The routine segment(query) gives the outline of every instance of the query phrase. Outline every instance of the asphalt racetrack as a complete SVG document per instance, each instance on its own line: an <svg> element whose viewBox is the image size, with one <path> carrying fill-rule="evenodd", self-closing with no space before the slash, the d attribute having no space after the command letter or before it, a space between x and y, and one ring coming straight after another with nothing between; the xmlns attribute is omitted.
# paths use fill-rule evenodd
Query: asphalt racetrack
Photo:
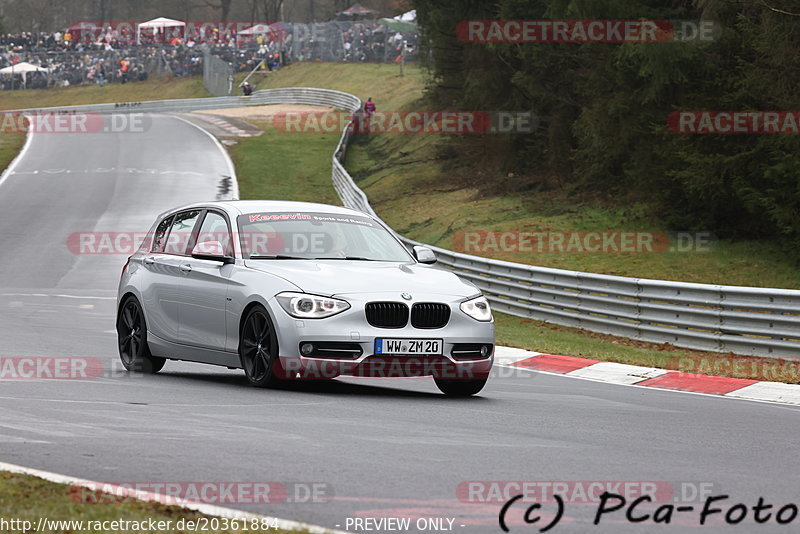
<svg viewBox="0 0 800 534"><path fill-rule="evenodd" d="M598 505L573 494L553 532L796 532L800 521L779 528L773 513L786 504L799 502L797 463L800 408L600 383L500 367L478 398L446 399L429 379L338 379L330 383L299 383L271 390L249 388L241 371L169 361L160 375L128 376L118 363L114 322L116 284L127 255L94 253L75 248L76 236L101 232L145 233L158 213L184 203L228 197L232 192L230 163L209 135L175 116L151 116L147 133L91 134L37 134L0 188L0 334L2 357L82 357L102 360L104 376L91 380L0 380L0 461L110 483L190 481L239 482L277 482L290 490L285 501L273 504L234 503L227 506L349 531L389 533L388 523L365 523L356 531L354 518L412 518L410 532L419 532L417 518L440 518L454 533L501 533L497 517L507 497L517 494L510 482L566 481L571 493L596 481L611 489L651 482L673 490L658 504L637 509L638 516L677 499L694 506L694 511L676 512L668 525L628 522L624 509L604 515L597 526L591 524ZM775 507L766 526L754 523L752 509L739 526L724 524L724 511L738 503L755 506L760 496ZM506 515L510 532L537 532L557 511L554 503L544 503L540 523L524 524L525 505L513 504ZM717 503L724 510L700 527L701 493L731 496ZM309 486L319 489L314 499L303 493Z"/></svg>

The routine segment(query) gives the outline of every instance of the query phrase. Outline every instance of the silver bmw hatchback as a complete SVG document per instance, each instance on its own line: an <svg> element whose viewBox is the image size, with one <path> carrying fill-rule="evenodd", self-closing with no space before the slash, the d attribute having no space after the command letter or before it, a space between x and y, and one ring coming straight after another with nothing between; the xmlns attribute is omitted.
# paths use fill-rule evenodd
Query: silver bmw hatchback
<svg viewBox="0 0 800 534"><path fill-rule="evenodd" d="M474 285L435 265L435 253L422 246L410 252L382 222L359 211L323 204L276 201L224 201L190 205L159 215L140 247L124 266L118 290L117 325L119 352L123 365L131 372L157 373L169 358L243 369L250 384L263 387L280 380L303 379L329 380L341 375L384 378L432 376L442 393L455 396L475 395L483 388L492 367L494 350L494 322L489 304Z"/></svg>

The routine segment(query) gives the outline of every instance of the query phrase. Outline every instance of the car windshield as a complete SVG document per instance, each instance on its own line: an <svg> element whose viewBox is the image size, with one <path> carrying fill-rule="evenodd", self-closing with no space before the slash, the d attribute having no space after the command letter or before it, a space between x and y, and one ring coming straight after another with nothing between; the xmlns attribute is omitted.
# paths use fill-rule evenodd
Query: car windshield
<svg viewBox="0 0 800 534"><path fill-rule="evenodd" d="M238 222L242 254L245 259L308 259L407 262L412 261L410 254L385 228L371 218L356 215L312 212L261 212L238 216Z"/></svg>

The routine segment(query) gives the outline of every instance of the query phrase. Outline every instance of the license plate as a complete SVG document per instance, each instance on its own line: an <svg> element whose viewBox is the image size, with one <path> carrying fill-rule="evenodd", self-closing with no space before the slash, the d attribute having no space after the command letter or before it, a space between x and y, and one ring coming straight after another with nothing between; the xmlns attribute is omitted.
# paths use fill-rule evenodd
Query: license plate
<svg viewBox="0 0 800 534"><path fill-rule="evenodd" d="M442 355L442 340L438 339L375 339L375 354L391 354L414 355Z"/></svg>

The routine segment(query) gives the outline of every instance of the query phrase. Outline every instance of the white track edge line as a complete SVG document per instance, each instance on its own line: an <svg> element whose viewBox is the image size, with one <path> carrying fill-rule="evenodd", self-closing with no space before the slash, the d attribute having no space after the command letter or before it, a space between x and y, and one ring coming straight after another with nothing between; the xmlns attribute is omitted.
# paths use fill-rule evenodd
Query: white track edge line
<svg viewBox="0 0 800 534"><path fill-rule="evenodd" d="M210 137L222 154L229 169L232 185L230 194L233 200L240 200L240 194L238 180L234 164L229 153L216 136L200 126L184 118L177 114L170 114L169 116L173 117L201 131L206 135Z"/></svg>
<svg viewBox="0 0 800 534"><path fill-rule="evenodd" d="M60 484L75 485L89 489L106 488L110 489L114 495L135 498L142 501L166 502L167 496L151 492L139 491L119 486L59 474L3 462L0 462L0 471L29 475ZM285 530L294 530L303 529L315 534L347 534L343 531L334 530L311 524L268 516L202 503L174 504L179 507L199 512L208 515L233 519L255 519L268 520L270 524Z"/></svg>

